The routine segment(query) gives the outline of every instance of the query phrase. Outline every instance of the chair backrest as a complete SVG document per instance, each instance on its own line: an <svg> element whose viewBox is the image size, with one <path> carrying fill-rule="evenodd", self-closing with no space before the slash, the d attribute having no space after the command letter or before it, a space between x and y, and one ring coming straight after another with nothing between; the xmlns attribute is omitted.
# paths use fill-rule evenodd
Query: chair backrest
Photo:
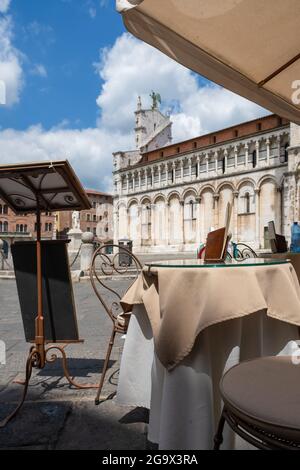
<svg viewBox="0 0 300 470"><path fill-rule="evenodd" d="M142 265L138 258L134 255L126 248L122 246L111 244L106 244L97 248L93 256L90 269L90 277L91 283L96 295L113 322L115 321L117 316L124 311L123 310L120 304L121 299L130 286L126 288L122 295L110 286L110 280L111 276L124 276L132 278L131 286L138 277L142 269ZM109 292L109 296L112 299L107 300L105 295L103 289Z"/></svg>
<svg viewBox="0 0 300 470"><path fill-rule="evenodd" d="M252 258L257 258L257 255L253 249L249 246L243 243L232 243L233 247L233 258L237 260L240 260Z"/></svg>

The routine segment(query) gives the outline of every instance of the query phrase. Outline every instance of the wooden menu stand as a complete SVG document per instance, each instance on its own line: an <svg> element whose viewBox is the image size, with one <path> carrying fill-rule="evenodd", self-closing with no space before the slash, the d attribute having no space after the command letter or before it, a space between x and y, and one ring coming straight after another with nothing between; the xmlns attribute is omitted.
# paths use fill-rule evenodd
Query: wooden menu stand
<svg viewBox="0 0 300 470"><path fill-rule="evenodd" d="M216 262L221 263L225 261L227 252L228 243L230 238L228 234L232 210L232 206L229 202L226 209L225 223L225 227L218 229L213 231L208 234L205 249L205 255L204 262Z"/></svg>
<svg viewBox="0 0 300 470"><path fill-rule="evenodd" d="M16 408L4 419L0 423L2 429L18 412L25 401L33 368L42 369L48 364L55 362L58 358L58 353L61 355L64 375L70 384L79 389L99 388L97 384L78 384L70 375L67 364L67 358L64 348L66 344L83 342L78 335L76 316L64 310L60 314L69 314L70 331L61 333L65 336L61 339L59 330L65 321L60 319L61 323L57 324L58 328L54 324L46 336L45 331L45 321L43 303L45 296L43 289L43 243L52 243L41 241L41 211L77 210L88 209L92 207L78 179L67 161L48 162L10 166L0 166L0 196L11 208L16 213L36 213L36 225L37 229L36 246L36 263L35 270L36 278L37 314L32 327L34 331L32 339L28 331L26 335L26 341L33 342L26 361L25 381L16 381L24 386L22 397ZM32 242L27 242L26 250L33 247ZM50 312L54 315L50 322L55 322L55 312ZM63 347L56 343L66 343ZM33 258L30 254L29 259Z"/></svg>

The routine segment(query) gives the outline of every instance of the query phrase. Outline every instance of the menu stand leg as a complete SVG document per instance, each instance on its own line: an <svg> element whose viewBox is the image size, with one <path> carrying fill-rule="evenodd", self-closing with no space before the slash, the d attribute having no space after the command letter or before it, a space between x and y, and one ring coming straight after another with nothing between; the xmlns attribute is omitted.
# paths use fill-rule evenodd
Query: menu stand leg
<svg viewBox="0 0 300 470"><path fill-rule="evenodd" d="M60 352L62 357L62 363L64 374L65 377L70 384L71 385L78 389L96 389L100 386L97 384L80 384L75 381L71 376L68 368L67 361L67 357L65 352L63 348L59 346L52 346L47 348L45 352L46 356L46 363L50 364L54 362L58 359L57 355L58 354L52 353L49 359L46 355L51 351L56 350Z"/></svg>
<svg viewBox="0 0 300 470"><path fill-rule="evenodd" d="M0 422L0 428L4 428L13 417L15 417L18 412L22 406L25 400L27 393L30 379L32 374L32 370L33 366L39 362L39 358L38 351L33 347L30 351L27 359L26 366L26 377L24 383L24 387L22 396L21 400L13 412Z"/></svg>

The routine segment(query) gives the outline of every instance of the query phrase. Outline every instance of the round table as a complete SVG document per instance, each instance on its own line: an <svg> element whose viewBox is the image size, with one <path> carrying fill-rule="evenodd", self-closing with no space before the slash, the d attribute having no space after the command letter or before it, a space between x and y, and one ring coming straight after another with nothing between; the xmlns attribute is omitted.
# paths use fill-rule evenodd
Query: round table
<svg viewBox="0 0 300 470"><path fill-rule="evenodd" d="M288 260L265 260L257 258L240 261L233 261L222 263L214 262L206 263L202 260L178 260L150 263L144 269L144 275L158 276L159 297L163 297L162 289L168 289L174 280L179 282L182 288L185 278L203 280L203 284L207 283L205 292L212 294L210 287L214 281L208 270L218 271L217 279L224 279L225 289L229 278L240 279L242 297L244 281L249 283L249 303L253 300L251 296L255 294L251 276L257 277L259 286L262 290L267 304L276 302L282 295L287 297L284 302L287 308L280 319L280 306L277 318L268 316L268 309L261 309L223 321L222 319L202 329L196 337L191 351L173 367L169 367L158 358L159 336L154 348L152 319L142 302L134 306L124 347L121 363L117 396L118 404L146 407L150 409L150 417L148 439L159 444L159 448L167 450L174 449L196 450L213 448L213 438L222 407L219 391L219 382L224 372L242 360L268 355L291 354L299 337L298 330L300 323L300 293L299 284L294 271ZM227 449L248 447L228 429L224 433L223 448ZM175 282L175 305L180 302L181 296ZM180 323L189 322L189 310ZM163 310L165 315L171 317L173 312ZM277 282L282 286L279 298ZM165 306L167 300L162 298L161 306ZM170 333L170 345L175 335ZM168 351L165 356L160 354L160 358L168 357ZM189 290L190 281L184 291ZM197 314L196 308L193 302L192 307ZM173 298L170 305L174 308Z"/></svg>

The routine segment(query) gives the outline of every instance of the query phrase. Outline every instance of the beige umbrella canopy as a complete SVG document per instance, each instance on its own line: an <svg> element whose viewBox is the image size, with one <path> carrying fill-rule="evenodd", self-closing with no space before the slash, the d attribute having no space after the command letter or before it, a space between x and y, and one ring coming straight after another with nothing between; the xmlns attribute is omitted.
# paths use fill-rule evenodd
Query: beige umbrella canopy
<svg viewBox="0 0 300 470"><path fill-rule="evenodd" d="M132 34L160 50L173 59L210 80L300 125L300 0L117 0L117 9L122 13L125 26Z"/></svg>

